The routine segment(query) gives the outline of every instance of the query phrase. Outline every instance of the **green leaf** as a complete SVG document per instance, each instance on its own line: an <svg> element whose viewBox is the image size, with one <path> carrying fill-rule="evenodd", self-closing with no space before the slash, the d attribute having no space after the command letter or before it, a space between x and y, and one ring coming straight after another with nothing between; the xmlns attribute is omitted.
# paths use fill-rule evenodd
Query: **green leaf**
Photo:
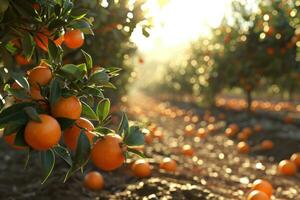
<svg viewBox="0 0 300 200"><path fill-rule="evenodd" d="M56 118L59 123L62 130L64 130L70 127L74 124L76 120L67 118Z"/></svg>
<svg viewBox="0 0 300 200"><path fill-rule="evenodd" d="M88 118L89 119L94 120L98 120L98 118L96 114L90 106L84 102L80 102L82 103L82 115Z"/></svg>
<svg viewBox="0 0 300 200"><path fill-rule="evenodd" d="M79 29L80 30L85 34L87 34L94 35L93 30L92 31L91 26L87 21L83 20L76 20L72 21L69 25L71 27L75 29Z"/></svg>
<svg viewBox="0 0 300 200"><path fill-rule="evenodd" d="M15 121L12 123L8 123L5 127L3 133L5 135L10 135L16 132L22 128L27 122L29 120L25 119L21 119L20 121Z"/></svg>
<svg viewBox="0 0 300 200"><path fill-rule="evenodd" d="M28 119L28 117L24 110L18 110L20 111L16 111L8 114L2 117L0 117L0 127L4 127L8 123L12 123L16 121L19 121L23 119ZM1 113L0 115L2 115Z"/></svg>
<svg viewBox="0 0 300 200"><path fill-rule="evenodd" d="M117 89L116 86L109 82L105 82L107 83L103 83L101 86L106 88Z"/></svg>
<svg viewBox="0 0 300 200"><path fill-rule="evenodd" d="M81 65L77 66L73 64L68 64L64 65L61 69L62 73L68 77L66 78L68 78L73 81L76 80L82 79L83 77L86 73L86 68L85 68L82 66Z"/></svg>
<svg viewBox="0 0 300 200"><path fill-rule="evenodd" d="M9 94L17 98L18 99L31 99L31 98L28 93L24 88L17 89L9 88L5 88L5 91L9 93L7 94Z"/></svg>
<svg viewBox="0 0 300 200"><path fill-rule="evenodd" d="M16 146L22 146L26 147L28 146L25 140L24 133L25 127L21 127L23 128L19 129L16 135L14 143Z"/></svg>
<svg viewBox="0 0 300 200"><path fill-rule="evenodd" d="M67 164L71 166L72 166L72 161L70 152L65 148L59 145L57 147L56 145L53 149L55 153L65 161L66 161Z"/></svg>
<svg viewBox="0 0 300 200"><path fill-rule="evenodd" d="M95 96L98 97L104 98L104 96L101 90L102 89L99 89L95 87L87 87L83 89L83 93L89 95L91 95L95 97Z"/></svg>
<svg viewBox="0 0 300 200"><path fill-rule="evenodd" d="M26 114L27 114L30 119L36 122L41 122L41 120L37 111L34 107L32 107L28 106L30 107L25 107L24 109Z"/></svg>
<svg viewBox="0 0 300 200"><path fill-rule="evenodd" d="M25 164L24 165L24 169L26 169L29 163L30 159L31 152L34 151L30 148L28 148L26 156Z"/></svg>
<svg viewBox="0 0 300 200"><path fill-rule="evenodd" d="M140 127L136 126L130 126L128 130L124 132L123 140L125 144L127 144L129 146L137 146L144 145L144 135L140 129Z"/></svg>
<svg viewBox="0 0 300 200"><path fill-rule="evenodd" d="M88 73L93 67L93 61L91 56L83 50L80 51L83 53L83 54L85 58L86 62L86 66Z"/></svg>
<svg viewBox="0 0 300 200"><path fill-rule="evenodd" d="M87 162L88 161L91 149L90 143L88 138L86 135L84 130L81 130L78 140L76 152L74 157L72 166L68 172L66 176L64 182L78 170L82 168Z"/></svg>
<svg viewBox="0 0 300 200"><path fill-rule="evenodd" d="M129 151L129 152L139 156L139 157L143 158L147 157L143 154L144 153L133 148L127 147L127 151Z"/></svg>
<svg viewBox="0 0 300 200"><path fill-rule="evenodd" d="M51 149L49 150L40 152L41 156L41 164L43 173L43 177L42 184L45 183L48 178L51 174L55 164L55 157L54 153Z"/></svg>
<svg viewBox="0 0 300 200"><path fill-rule="evenodd" d="M126 114L124 113L122 113L122 116L121 121L118 128L117 134L120 135L129 128L128 118Z"/></svg>
<svg viewBox="0 0 300 200"><path fill-rule="evenodd" d="M17 50L17 48L11 43L13 42L8 42L10 43L7 43L5 47L11 54L15 54Z"/></svg>
<svg viewBox="0 0 300 200"><path fill-rule="evenodd" d="M99 85L107 84L109 81L109 77L105 70L103 68L102 70L98 70L92 74L89 80L89 82L96 84L101 84Z"/></svg>
<svg viewBox="0 0 300 200"><path fill-rule="evenodd" d="M57 78L56 78L52 79L52 80L50 84L49 101L51 106L53 106L58 100L61 96L61 89L59 81Z"/></svg>
<svg viewBox="0 0 300 200"><path fill-rule="evenodd" d="M60 62L63 51L61 47L56 45L52 40L48 40L48 50L49 48L48 52L49 56L51 62L54 63L58 64Z"/></svg>
<svg viewBox="0 0 300 200"><path fill-rule="evenodd" d="M106 98L102 100L98 103L96 112L98 116L98 119L102 121L107 117L110 111L110 100Z"/></svg>
<svg viewBox="0 0 300 200"><path fill-rule="evenodd" d="M101 134L104 135L111 133L115 133L113 132L115 131L109 128L100 126L101 127L94 128L96 129L93 131L98 132Z"/></svg>
<svg viewBox="0 0 300 200"><path fill-rule="evenodd" d="M23 73L21 72L17 72L9 71L9 75L22 87L28 91L29 91L29 84L26 78L25 78Z"/></svg>
<svg viewBox="0 0 300 200"><path fill-rule="evenodd" d="M25 33L22 38L22 43L23 53L28 61L31 58L34 52L35 47L36 43L35 43L33 38L31 34L29 32L25 32Z"/></svg>

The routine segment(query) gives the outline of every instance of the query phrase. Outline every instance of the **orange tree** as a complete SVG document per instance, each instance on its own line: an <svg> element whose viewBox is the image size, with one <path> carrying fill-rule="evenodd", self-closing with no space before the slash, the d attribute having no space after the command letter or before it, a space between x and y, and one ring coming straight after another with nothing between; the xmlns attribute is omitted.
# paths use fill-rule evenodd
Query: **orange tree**
<svg viewBox="0 0 300 200"><path fill-rule="evenodd" d="M232 6L232 16L228 18L224 18L219 27L211 29L211 36L206 38L201 38L192 44L187 60L180 66L171 68L168 75L165 80L164 86L167 89L174 89L174 85L178 84L181 86L176 88L184 92L203 96L206 102L213 102L215 95L224 90L235 88L239 88L245 93L248 104L248 111L251 108L252 96L254 92L261 91L264 93L271 85L277 85L283 92L287 90L291 93L298 88L299 70L299 58L297 58L297 43L299 47L299 12L297 15L297 10L299 10L299 1L273 1L258 1L255 7L247 6L241 1L233 1Z"/></svg>
<svg viewBox="0 0 300 200"><path fill-rule="evenodd" d="M90 35L86 37L86 41L82 48L86 51L89 51L94 61L94 68L101 67L118 67L123 70L116 80L112 79L112 83L117 86L121 86L118 90L118 92L109 93L108 96L113 96L112 99L119 99L115 96L124 94L128 86L128 79L134 67L127 62L132 54L136 51L136 46L130 39L133 32L138 26L142 29L144 36L149 36L147 31L149 27L148 23L143 14L141 7L143 5L143 1L137 1L133 2L127 1L108 1L101 6L95 1L85 0L81 0L76 2L83 9L89 10L88 17L93 19L93 23L94 35ZM72 50L67 52L65 56L66 61L77 58L77 61L83 59L81 52Z"/></svg>
<svg viewBox="0 0 300 200"><path fill-rule="evenodd" d="M107 68L93 69L93 59L84 49L80 51L83 58L82 62L73 64L71 60L66 64L62 63L66 52L80 49L88 35L93 35L92 20L88 16L90 10L82 9L81 4L71 0L30 0L26 1L10 0L0 0L0 46L1 102L0 125L3 130L3 136L6 142L16 149L28 151L28 160L32 153L39 152L41 164L43 171L43 183L48 178L54 167L56 156L61 158L71 167L65 177L65 181L78 170L83 168L87 163L91 153L91 159L96 166L104 170L112 170L122 165L129 152L142 155L130 147L143 144L144 138L138 126L129 126L127 117L124 113L117 131L108 128L110 105L110 100L103 95L104 88L111 87L110 79L118 74L119 68Z"/></svg>

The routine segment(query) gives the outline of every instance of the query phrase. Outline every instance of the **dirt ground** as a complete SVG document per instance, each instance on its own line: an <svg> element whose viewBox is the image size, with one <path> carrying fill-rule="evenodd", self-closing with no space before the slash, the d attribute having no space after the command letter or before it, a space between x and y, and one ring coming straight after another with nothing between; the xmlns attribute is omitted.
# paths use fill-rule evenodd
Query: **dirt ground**
<svg viewBox="0 0 300 200"><path fill-rule="evenodd" d="M234 200L245 199L246 194L249 190L249 183L256 179L261 178L269 180L273 185L274 191L272 199L285 200L300 200L300 172L296 176L288 177L277 175L277 165L278 161L289 158L291 154L300 150L300 127L293 125L288 125L267 115L248 115L243 112L226 111L218 109L212 110L212 116L218 116L220 112L226 115L226 120L215 120L214 125L217 129L209 134L205 140L199 140L194 137L183 136L183 130L187 124L181 116L173 117L162 114L160 110L179 108L201 118L206 111L190 103L164 101L144 96L137 96L129 99L128 110L132 118L143 122L148 121L156 123L163 133L162 141L157 140L151 145L146 146L145 153L154 167L151 178L145 179L134 178L129 169L129 163L112 173L103 173L105 181L105 189L100 192L87 191L82 185L83 174L78 173L63 185L62 179L67 169L62 162L58 161L55 168L55 172L44 185L40 185L40 169L36 158L32 158L28 167L24 171L25 154L17 151L10 151L8 146L1 139L0 146L0 199L14 200L57 199L136 199L173 199ZM263 127L262 131L250 137L249 142L252 148L250 155L241 155L236 150L237 140L224 137L224 130L226 125L233 122L237 123L241 127L252 127L259 122ZM165 156L171 157L177 161L179 170L174 174L167 173L158 169L158 162ZM183 144L191 144L194 148L196 154L192 157L185 157L178 151ZM271 151L263 151L257 146L262 139L271 139L275 145ZM195 124L197 128L208 126L207 122L201 120ZM86 171L92 170L94 166L88 165Z"/></svg>

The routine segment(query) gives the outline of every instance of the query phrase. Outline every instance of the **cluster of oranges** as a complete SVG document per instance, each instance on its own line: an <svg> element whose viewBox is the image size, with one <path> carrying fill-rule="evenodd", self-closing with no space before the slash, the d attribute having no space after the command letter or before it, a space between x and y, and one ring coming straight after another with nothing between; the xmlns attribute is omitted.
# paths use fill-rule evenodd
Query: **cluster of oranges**
<svg viewBox="0 0 300 200"><path fill-rule="evenodd" d="M77 146L77 142L82 129L90 141L92 148L90 157L93 163L102 170L106 170L108 171L113 170L121 166L125 162L124 151L122 147L122 139L119 135L113 134L108 134L98 140L93 145L94 137L97 136L93 133L94 125L89 120L81 117L82 107L81 103L78 97L75 96L61 97L51 106L45 98L41 94L41 87L46 86L51 82L53 75L51 68L43 62L40 66L35 67L26 74L28 74L27 78L31 88L29 92L32 98L31 100L25 99L16 99L16 101L34 101L39 102L44 114L38 114L39 121L30 120L25 126L24 137L27 144L29 146L34 150L41 151L48 150L58 145L61 139L63 139L64 143L71 151L75 151ZM62 132L60 125L58 121L59 118L64 118L71 119L75 121L74 125L73 125ZM22 146L16 146L15 143L16 132L5 136L4 138L7 143L20 150L26 148ZM15 82L12 87L17 89L22 87Z"/></svg>
<svg viewBox="0 0 300 200"><path fill-rule="evenodd" d="M278 169L278 173L283 175L292 176L296 174L298 170L298 167L300 167L300 153L299 152L292 154L292 155L289 160L283 160L279 162Z"/></svg>
<svg viewBox="0 0 300 200"><path fill-rule="evenodd" d="M270 199L272 195L273 187L268 181L260 179L256 179L252 184L251 190L248 194L247 196L247 200L270 200Z"/></svg>
<svg viewBox="0 0 300 200"><path fill-rule="evenodd" d="M145 178L150 177L152 173L153 167L146 159L138 159L132 163L131 168L133 175L139 178ZM84 184L88 189L93 190L99 190L103 189L104 183L104 179L100 172L94 171L91 172L87 173L84 178ZM164 157L159 164L159 168L167 172L175 172L177 167L176 161L168 157Z"/></svg>
<svg viewBox="0 0 300 200"><path fill-rule="evenodd" d="M254 100L252 103L252 108L250 108L254 111L259 110L275 112L283 111L298 112L300 111L300 106L294 104L290 102L284 101L274 102L259 100ZM216 100L216 105L223 108L235 110L244 110L247 106L247 102L243 99L233 99L235 98L230 99L219 97Z"/></svg>
<svg viewBox="0 0 300 200"><path fill-rule="evenodd" d="M83 32L78 29L75 29L69 30L55 39L53 35L50 31L46 29L42 29L41 31L37 32L33 38L37 46L45 52L48 52L48 46L49 40L52 40L57 46L61 46L64 43L68 48L72 49L76 49L81 47L84 43L84 36ZM15 56L15 58L16 62L20 65L27 65L32 63L31 59L29 60L25 58L26 57L19 53L18 52ZM21 50L21 42L19 38L16 38L11 41L12 45L17 48Z"/></svg>
<svg viewBox="0 0 300 200"><path fill-rule="evenodd" d="M237 144L237 148L238 152L243 153L249 153L250 149L250 145L246 142L250 136L263 130L262 126L260 124L256 124L253 128L249 127L246 127L240 130L240 127L236 124L232 123L234 124L230 124L225 130L225 135L230 138L236 137L240 142ZM271 140L265 139L259 144L259 148L262 150L269 150L273 149L274 145L274 144Z"/></svg>

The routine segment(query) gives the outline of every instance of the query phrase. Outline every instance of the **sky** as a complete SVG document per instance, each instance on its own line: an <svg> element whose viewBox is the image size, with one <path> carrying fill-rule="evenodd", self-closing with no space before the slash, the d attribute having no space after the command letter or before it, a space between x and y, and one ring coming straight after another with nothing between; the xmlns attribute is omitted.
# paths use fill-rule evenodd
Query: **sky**
<svg viewBox="0 0 300 200"><path fill-rule="evenodd" d="M229 12L231 0L157 0L148 0L143 8L152 19L153 26L150 31L150 37L148 38L143 37L140 30L138 30L133 34L132 39L137 45L141 53L149 56L158 54L161 55L160 57L168 58L168 55L171 56L173 51L180 51L180 49L184 49L190 42L196 39L201 35L209 35L209 27L218 26L224 14ZM162 7L159 5L159 1L169 2Z"/></svg>

